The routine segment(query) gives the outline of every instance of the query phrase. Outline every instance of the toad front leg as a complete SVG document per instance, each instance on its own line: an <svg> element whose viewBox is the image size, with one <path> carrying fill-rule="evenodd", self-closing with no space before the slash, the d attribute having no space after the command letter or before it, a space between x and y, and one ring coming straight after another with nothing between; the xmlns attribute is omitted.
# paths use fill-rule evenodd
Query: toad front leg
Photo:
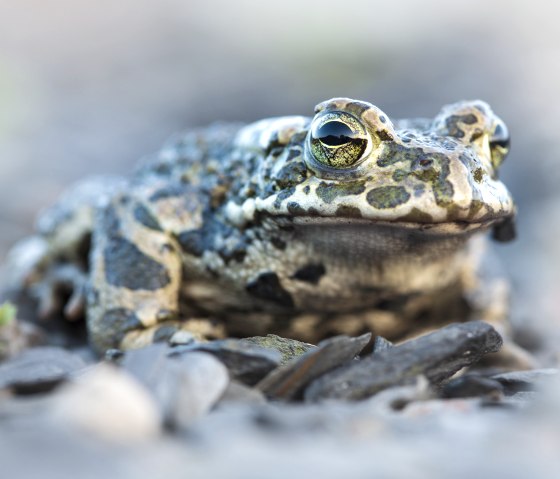
<svg viewBox="0 0 560 479"><path fill-rule="evenodd" d="M100 353L110 348L120 347L128 336L143 336L147 343L160 323L177 318L179 310L179 293L181 281L181 259L174 239L163 231L145 206L124 194L113 200L107 207L99 211L96 222L90 259L91 273L91 287L88 295L87 322L91 342ZM140 334L144 329L147 334Z"/></svg>

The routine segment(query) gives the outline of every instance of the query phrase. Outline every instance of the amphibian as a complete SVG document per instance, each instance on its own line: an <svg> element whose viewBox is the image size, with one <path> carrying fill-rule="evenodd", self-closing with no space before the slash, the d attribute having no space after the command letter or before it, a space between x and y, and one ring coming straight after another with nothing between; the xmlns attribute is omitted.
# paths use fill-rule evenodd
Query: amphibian
<svg viewBox="0 0 560 479"><path fill-rule="evenodd" d="M44 316L62 311L72 319L85 315L91 341L99 351L117 347L133 347L150 341L166 339L182 328L207 336L275 333L312 341L333 333L371 331L394 341L443 323L479 318L500 322L506 317L504 283L499 279L480 279L477 270L484 260L480 241L485 231L492 228L495 238L504 242L513 238L514 201L497 174L510 146L506 126L483 101L466 101L446 106L433 119L393 120L371 103L338 97L317 105L314 117L295 116L267 119L248 125L218 124L175 137L156 157L144 162L128 180L101 176L78 184L39 217L37 235L14 251L15 263L26 264L24 287L39 299L39 308ZM29 263L29 244L33 243L35 256Z"/></svg>

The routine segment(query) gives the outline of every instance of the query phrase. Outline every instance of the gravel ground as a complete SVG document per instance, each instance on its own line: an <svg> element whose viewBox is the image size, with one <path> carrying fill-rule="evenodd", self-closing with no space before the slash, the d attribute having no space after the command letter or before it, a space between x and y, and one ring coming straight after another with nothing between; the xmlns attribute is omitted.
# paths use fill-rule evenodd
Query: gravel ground
<svg viewBox="0 0 560 479"><path fill-rule="evenodd" d="M56 198L68 183L91 173L127 173L138 158L154 151L173 131L218 120L250 120L284 114L309 114L316 101L341 95L371 100L393 117L432 116L445 102L478 97L488 101L510 126L513 149L502 174L518 202L520 238L514 244L497 248L514 286L512 317L523 341L538 351L544 367L558 367L560 336L560 251L557 240L560 230L557 141L560 34L556 24L560 7L543 0L513 2L474 0L468 3L406 0L396 3L359 0L341 12L339 3L289 0L277 5L245 1L222 3L137 0L85 2L25 0L0 6L0 259L12 243L31 231L36 212ZM84 349L77 357L52 357L39 389L9 386L0 391L0 462L3 477L154 477L296 477L306 475L368 477L558 477L560 384L548 372L529 379L474 381L478 397L443 398L424 382L393 387L360 402L287 403L267 400L247 387L226 385L223 363L199 350L198 369L211 370L216 382L202 388L212 394L197 400L198 412L178 413L175 406L157 403L147 382L104 363L101 368ZM205 379L170 368L170 372L200 385ZM169 423L174 414L181 416L180 427ZM137 407L125 407L131 394Z"/></svg>

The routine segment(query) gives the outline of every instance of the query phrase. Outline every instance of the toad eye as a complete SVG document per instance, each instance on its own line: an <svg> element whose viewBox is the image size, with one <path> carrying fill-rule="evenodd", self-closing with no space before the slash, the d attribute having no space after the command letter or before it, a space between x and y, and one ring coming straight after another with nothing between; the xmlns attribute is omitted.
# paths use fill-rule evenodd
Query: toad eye
<svg viewBox="0 0 560 479"><path fill-rule="evenodd" d="M340 112L330 113L321 118L312 126L310 136L310 146L311 152L315 160L322 164L335 168L347 168L355 164L363 157L368 145L368 136L362 125L353 116Z"/></svg>
<svg viewBox="0 0 560 479"><path fill-rule="evenodd" d="M489 144L491 153L492 163L495 169L497 169L504 159L509 151L510 145L510 136L506 125L500 120L496 126L493 134L489 139Z"/></svg>

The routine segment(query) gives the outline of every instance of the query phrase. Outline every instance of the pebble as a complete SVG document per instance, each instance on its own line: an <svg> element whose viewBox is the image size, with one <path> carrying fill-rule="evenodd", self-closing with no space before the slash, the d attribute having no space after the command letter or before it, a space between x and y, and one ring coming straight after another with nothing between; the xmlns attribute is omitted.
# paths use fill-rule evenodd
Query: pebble
<svg viewBox="0 0 560 479"><path fill-rule="evenodd" d="M112 365L102 363L92 368L62 387L53 399L51 418L54 422L107 440L119 442L134 442L149 439L159 435L161 428L161 416L158 406L151 395L141 383L130 374Z"/></svg>

